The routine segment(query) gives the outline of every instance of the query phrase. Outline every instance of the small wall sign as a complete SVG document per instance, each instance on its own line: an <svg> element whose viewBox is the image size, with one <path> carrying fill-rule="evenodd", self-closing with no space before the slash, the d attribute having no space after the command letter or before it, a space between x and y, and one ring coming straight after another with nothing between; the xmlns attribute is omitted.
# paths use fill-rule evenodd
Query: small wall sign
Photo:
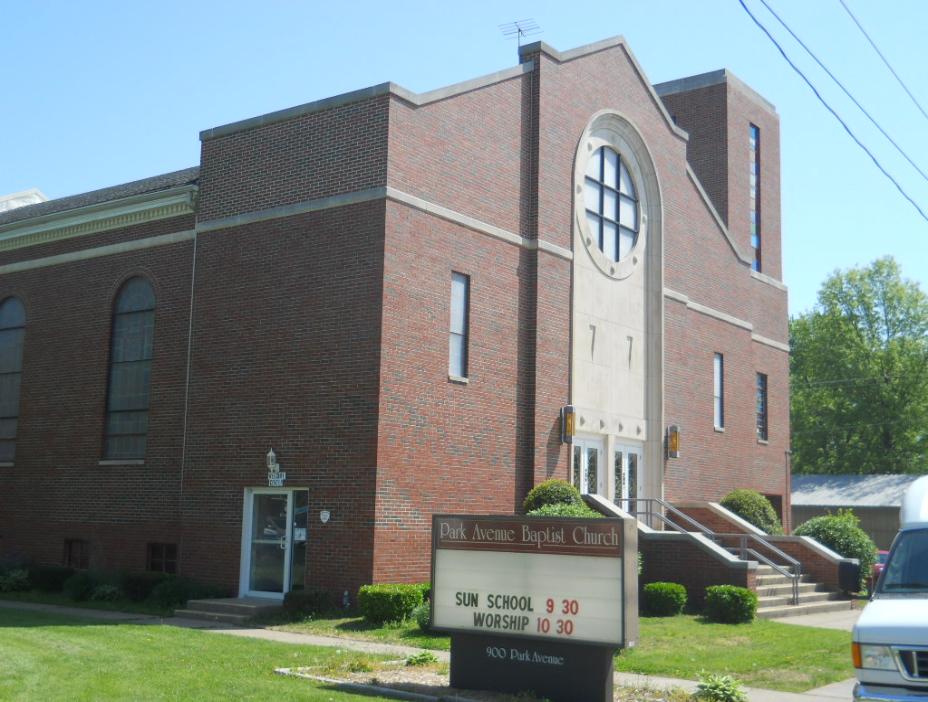
<svg viewBox="0 0 928 702"><path fill-rule="evenodd" d="M277 462L276 453L271 449L267 453L266 458L268 471L267 475L269 487L283 487L286 479L286 473L281 470L281 465Z"/></svg>
<svg viewBox="0 0 928 702"><path fill-rule="evenodd" d="M325 524L330 520L331 515L329 510L321 510L319 515L321 523Z"/></svg>

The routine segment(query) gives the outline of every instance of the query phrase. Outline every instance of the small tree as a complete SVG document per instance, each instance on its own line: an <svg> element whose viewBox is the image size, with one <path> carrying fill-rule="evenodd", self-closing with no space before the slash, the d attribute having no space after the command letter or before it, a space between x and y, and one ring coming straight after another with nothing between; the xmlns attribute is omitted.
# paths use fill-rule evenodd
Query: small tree
<svg viewBox="0 0 928 702"><path fill-rule="evenodd" d="M719 504L768 534L779 535L783 533L782 525L770 501L758 492L745 489L737 489L728 494Z"/></svg>
<svg viewBox="0 0 928 702"><path fill-rule="evenodd" d="M859 519L849 510L839 510L837 514L815 517L807 521L795 529L795 535L810 537L844 557L858 559L860 566L860 588L864 588L875 560L876 546L870 538L859 526Z"/></svg>

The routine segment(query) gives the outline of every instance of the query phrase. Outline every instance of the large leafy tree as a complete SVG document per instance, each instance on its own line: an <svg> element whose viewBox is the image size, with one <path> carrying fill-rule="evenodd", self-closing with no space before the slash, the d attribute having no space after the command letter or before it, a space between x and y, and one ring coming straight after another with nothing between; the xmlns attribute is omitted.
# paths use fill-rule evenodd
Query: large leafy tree
<svg viewBox="0 0 928 702"><path fill-rule="evenodd" d="M902 279L898 264L891 258L881 258L866 267L835 273L824 282L812 311L790 320L791 356L791 409L793 470L797 473L928 473L928 297L917 284Z"/></svg>

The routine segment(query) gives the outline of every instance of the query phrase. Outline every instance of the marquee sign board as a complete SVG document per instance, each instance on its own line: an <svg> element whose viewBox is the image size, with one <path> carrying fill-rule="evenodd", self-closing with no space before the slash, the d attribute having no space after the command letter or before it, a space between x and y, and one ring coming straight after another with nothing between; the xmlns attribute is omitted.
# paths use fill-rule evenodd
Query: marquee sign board
<svg viewBox="0 0 928 702"><path fill-rule="evenodd" d="M626 632L625 526L622 519L574 519L492 516L434 516L433 523L432 621L435 629L472 634L492 634L622 647L635 637L634 632ZM637 564L636 552L630 558Z"/></svg>
<svg viewBox="0 0 928 702"><path fill-rule="evenodd" d="M615 649L634 644L637 637L637 535L633 519L580 519L503 516L439 515L433 516L432 587L432 628L452 633L451 685L518 692L533 689L551 699L611 699L612 657Z"/></svg>

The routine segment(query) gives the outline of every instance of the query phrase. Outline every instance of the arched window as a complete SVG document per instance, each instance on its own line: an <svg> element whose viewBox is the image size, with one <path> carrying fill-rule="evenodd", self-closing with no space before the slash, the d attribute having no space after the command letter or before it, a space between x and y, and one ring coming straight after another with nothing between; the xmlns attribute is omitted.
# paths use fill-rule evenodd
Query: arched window
<svg viewBox="0 0 928 702"><path fill-rule="evenodd" d="M0 304L0 462L13 462L15 455L15 451L19 408L25 317L25 310L19 298L9 297Z"/></svg>
<svg viewBox="0 0 928 702"><path fill-rule="evenodd" d="M135 277L127 281L120 290L115 301L113 317L104 448L104 458L108 460L143 459L145 455L148 420L150 385L150 372L153 342L155 303L154 293L150 283L145 278Z"/></svg>

